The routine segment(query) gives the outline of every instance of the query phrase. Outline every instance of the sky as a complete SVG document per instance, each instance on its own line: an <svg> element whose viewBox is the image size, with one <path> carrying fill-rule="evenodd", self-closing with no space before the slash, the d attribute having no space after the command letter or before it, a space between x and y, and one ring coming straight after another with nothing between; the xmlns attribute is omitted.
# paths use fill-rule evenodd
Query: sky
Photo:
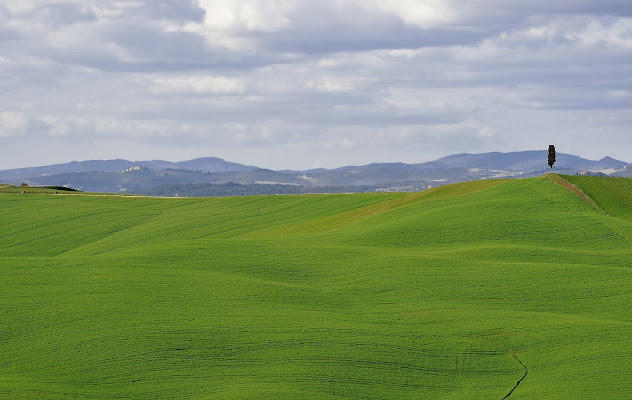
<svg viewBox="0 0 632 400"><path fill-rule="evenodd" d="M449 154L546 149L553 143L558 151L593 159L609 156L632 163L632 1L624 0L202 0L9 0L0 2L0 170L92 159L164 160L177 161L209 156L272 169L303 169L384 162L423 163Z"/></svg>

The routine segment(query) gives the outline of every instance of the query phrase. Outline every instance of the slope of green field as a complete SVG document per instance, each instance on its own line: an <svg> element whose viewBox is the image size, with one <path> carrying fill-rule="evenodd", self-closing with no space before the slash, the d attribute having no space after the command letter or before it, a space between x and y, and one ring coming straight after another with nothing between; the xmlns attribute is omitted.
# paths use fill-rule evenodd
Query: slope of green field
<svg viewBox="0 0 632 400"><path fill-rule="evenodd" d="M203 399L632 399L629 379L632 368L632 231L630 181L565 177L585 194L585 199L546 178L468 182L415 193L177 199L76 195L0 194L0 398ZM599 206L598 210L586 202L587 197Z"/></svg>
<svg viewBox="0 0 632 400"><path fill-rule="evenodd" d="M563 176L566 180L578 187L595 201L596 205L606 212L620 218L632 219L632 179L628 178L575 176Z"/></svg>

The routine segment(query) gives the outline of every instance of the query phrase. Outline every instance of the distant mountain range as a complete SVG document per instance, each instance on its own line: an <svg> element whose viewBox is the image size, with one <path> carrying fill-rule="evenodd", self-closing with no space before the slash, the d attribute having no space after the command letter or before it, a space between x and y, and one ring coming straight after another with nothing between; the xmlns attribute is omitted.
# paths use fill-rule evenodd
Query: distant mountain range
<svg viewBox="0 0 632 400"><path fill-rule="evenodd" d="M193 160L177 162L157 160L146 161L108 160L97 160L0 171L0 182L14 184L26 183L32 186L47 185L67 186L86 191L136 193L171 195L193 193L197 196L231 194L308 193L370 191L416 191L443 184L471 180L498 178L515 178L541 175L547 171L547 150L504 153L458 154L419 164L389 163L378 163L361 166L349 166L333 169L323 169L303 171L274 171L226 161L215 157L198 158ZM571 174L585 173L615 176L632 176L632 169L628 163L608 157L595 161L568 154L557 153L556 172ZM195 190L185 185L196 185Z"/></svg>
<svg viewBox="0 0 632 400"><path fill-rule="evenodd" d="M258 168L230 162L214 157L206 157L186 161L176 162L172 162L160 160L142 161L130 161L121 159L109 160L97 160L83 161L79 162L75 161L68 163L45 166L4 170L0 172L0 179L14 178L21 179L48 175L94 172L118 172L127 170L136 167L145 168L154 170L178 169L191 171L212 172L245 171Z"/></svg>
<svg viewBox="0 0 632 400"><path fill-rule="evenodd" d="M520 152L501 153L497 152L478 154L460 154L444 157L437 160L433 163L455 167L461 167L493 169L516 171L538 170L546 167L548 151L524 151ZM556 159L556 168L567 169L587 170L596 171L610 169L622 169L629 165L628 163L616 160L610 157L606 157L598 161L589 160L576 156L568 154L558 153Z"/></svg>

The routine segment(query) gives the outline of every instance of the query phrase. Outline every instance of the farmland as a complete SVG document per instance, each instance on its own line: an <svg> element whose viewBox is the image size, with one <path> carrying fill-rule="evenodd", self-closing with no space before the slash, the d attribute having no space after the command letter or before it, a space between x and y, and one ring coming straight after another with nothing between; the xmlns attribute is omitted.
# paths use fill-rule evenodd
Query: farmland
<svg viewBox="0 0 632 400"><path fill-rule="evenodd" d="M632 185L628 179L548 176L518 180L490 180L456 184L416 193L390 193L161 199L148 197L87 196L82 194L0 193L0 398L19 399L129 398L218 399L620 399L632 399L632 265Z"/></svg>

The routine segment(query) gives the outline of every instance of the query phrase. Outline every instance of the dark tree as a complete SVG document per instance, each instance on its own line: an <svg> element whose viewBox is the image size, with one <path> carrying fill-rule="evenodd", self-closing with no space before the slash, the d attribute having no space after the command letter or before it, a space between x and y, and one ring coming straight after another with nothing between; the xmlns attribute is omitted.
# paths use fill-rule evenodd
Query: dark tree
<svg viewBox="0 0 632 400"><path fill-rule="evenodd" d="M552 172L552 170L556 161L556 153L554 144L549 146L548 155L548 164L551 169Z"/></svg>

